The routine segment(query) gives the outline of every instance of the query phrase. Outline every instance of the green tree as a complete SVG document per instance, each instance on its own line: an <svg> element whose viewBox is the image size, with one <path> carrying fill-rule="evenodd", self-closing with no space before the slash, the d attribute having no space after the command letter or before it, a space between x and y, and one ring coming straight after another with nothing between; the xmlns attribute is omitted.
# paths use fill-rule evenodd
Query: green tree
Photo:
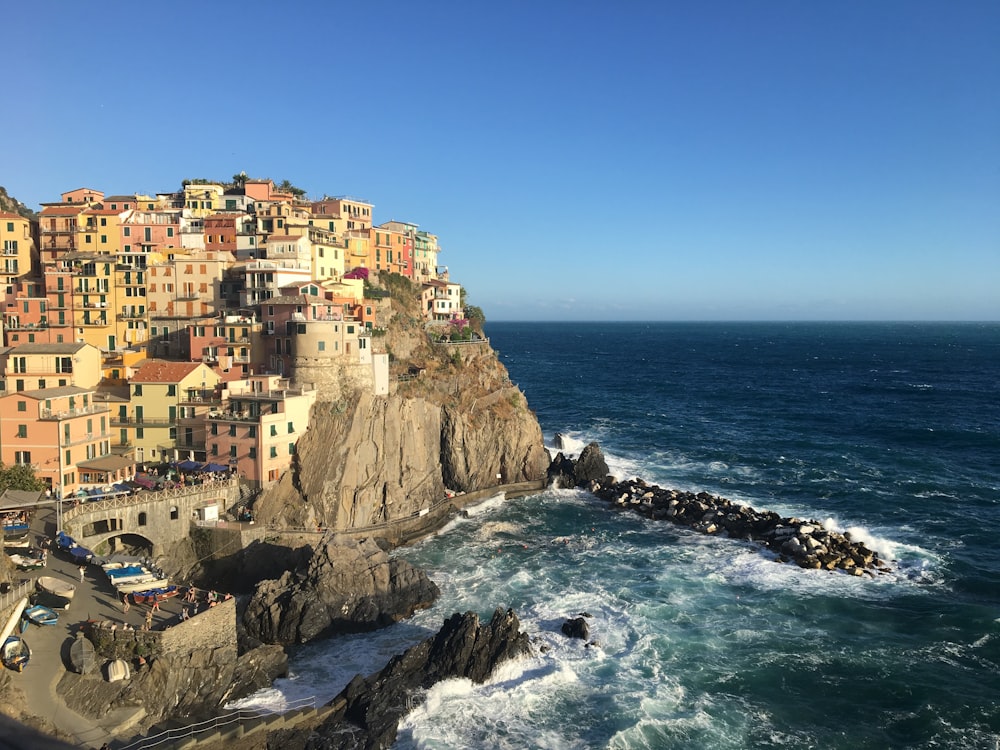
<svg viewBox="0 0 1000 750"><path fill-rule="evenodd" d="M0 492L7 489L34 491L42 491L46 486L44 482L36 477L30 466L23 464L17 464L7 467L0 463Z"/></svg>

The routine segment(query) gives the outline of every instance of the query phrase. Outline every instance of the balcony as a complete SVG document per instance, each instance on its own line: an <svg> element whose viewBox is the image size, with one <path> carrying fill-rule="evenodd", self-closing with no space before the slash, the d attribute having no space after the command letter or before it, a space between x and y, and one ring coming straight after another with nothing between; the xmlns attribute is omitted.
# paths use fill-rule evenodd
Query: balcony
<svg viewBox="0 0 1000 750"><path fill-rule="evenodd" d="M230 422L248 422L257 423L261 420L261 415L235 411L215 411L208 414L208 419L213 421Z"/></svg>
<svg viewBox="0 0 1000 750"><path fill-rule="evenodd" d="M210 403L217 403L222 401L221 396L213 390L195 390L182 393L179 399L179 403L187 404Z"/></svg>
<svg viewBox="0 0 1000 750"><path fill-rule="evenodd" d="M143 319L147 318L147 313L144 311L122 311L116 316L118 320Z"/></svg>
<svg viewBox="0 0 1000 750"><path fill-rule="evenodd" d="M66 419L82 416L89 416L108 413L111 411L106 407L93 404L86 407L82 407L62 410L48 409L42 409L40 413L40 420L45 421L60 421Z"/></svg>
<svg viewBox="0 0 1000 750"><path fill-rule="evenodd" d="M176 424L176 420L165 419L161 418L137 417L134 415L130 415L123 417L120 415L112 415L110 424L122 426L128 425L137 426L154 426L152 427L173 426Z"/></svg>

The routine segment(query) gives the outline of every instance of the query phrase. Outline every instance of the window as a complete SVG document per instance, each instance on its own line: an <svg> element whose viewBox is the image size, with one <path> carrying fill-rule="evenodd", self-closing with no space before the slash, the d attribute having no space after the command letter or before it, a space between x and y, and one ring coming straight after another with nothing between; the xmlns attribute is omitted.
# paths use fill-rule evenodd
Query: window
<svg viewBox="0 0 1000 750"><path fill-rule="evenodd" d="M179 516L179 512L177 506L171 506L170 511L170 520L178 520Z"/></svg>
<svg viewBox="0 0 1000 750"><path fill-rule="evenodd" d="M23 465L31 465L31 455L30 451L15 451L15 463Z"/></svg>
<svg viewBox="0 0 1000 750"><path fill-rule="evenodd" d="M139 526L143 526L147 525L147 512L140 512L137 517Z"/></svg>
<svg viewBox="0 0 1000 750"><path fill-rule="evenodd" d="M72 464L71 450L66 449L64 456L64 461L67 466Z"/></svg>
<svg viewBox="0 0 1000 750"><path fill-rule="evenodd" d="M235 445L231 445L230 448L229 454L231 458L236 458L237 456L237 446Z"/></svg>
<svg viewBox="0 0 1000 750"><path fill-rule="evenodd" d="M256 447L252 446L249 449L248 454L250 459L256 459L257 456L257 452Z"/></svg>
<svg viewBox="0 0 1000 750"><path fill-rule="evenodd" d="M212 444L211 449L211 455L216 456L218 456L218 445L216 444Z"/></svg>
<svg viewBox="0 0 1000 750"><path fill-rule="evenodd" d="M25 401L18 401L17 404L17 411L21 412L25 412L27 409L27 405Z"/></svg>
<svg viewBox="0 0 1000 750"><path fill-rule="evenodd" d="M101 235L100 240L102 245L103 244L107 244L107 235Z"/></svg>
<svg viewBox="0 0 1000 750"><path fill-rule="evenodd" d="M19 438L27 438L27 425L18 425L17 436Z"/></svg>
<svg viewBox="0 0 1000 750"><path fill-rule="evenodd" d="M325 341L319 341L318 344L318 351L325 351Z"/></svg>
<svg viewBox="0 0 1000 750"><path fill-rule="evenodd" d="M270 457L272 458L276 458L277 456L277 450L276 446L271 446L270 449Z"/></svg>
<svg viewBox="0 0 1000 750"><path fill-rule="evenodd" d="M229 426L229 436L234 437L236 436L236 425L234 424Z"/></svg>
<svg viewBox="0 0 1000 750"><path fill-rule="evenodd" d="M257 428L254 424L248 427L248 437L253 438L257 438Z"/></svg>
<svg viewBox="0 0 1000 750"><path fill-rule="evenodd" d="M211 426L211 434L214 435L218 435L218 424L214 422Z"/></svg>
<svg viewBox="0 0 1000 750"><path fill-rule="evenodd" d="M273 436L277 436L277 426L273 423L270 427L270 435Z"/></svg>
<svg viewBox="0 0 1000 750"><path fill-rule="evenodd" d="M136 429L136 440L140 440L144 439L144 428L140 427L139 427L137 428Z"/></svg>
<svg viewBox="0 0 1000 750"><path fill-rule="evenodd" d="M289 443L288 446L288 454L290 455L294 455L295 453L295 443Z"/></svg>
<svg viewBox="0 0 1000 750"><path fill-rule="evenodd" d="M143 395L142 390L142 385L140 384L134 384L134 388L133 395L136 396L141 396Z"/></svg>
<svg viewBox="0 0 1000 750"><path fill-rule="evenodd" d="M130 237L130 227L124 227L123 230L123 236L126 237ZM128 248L128 246L125 247Z"/></svg>
<svg viewBox="0 0 1000 750"><path fill-rule="evenodd" d="M288 422L287 425L287 432L290 434L295 432L293 422Z"/></svg>
<svg viewBox="0 0 1000 750"><path fill-rule="evenodd" d="M167 397L176 397L176 385L172 384L167 386Z"/></svg>

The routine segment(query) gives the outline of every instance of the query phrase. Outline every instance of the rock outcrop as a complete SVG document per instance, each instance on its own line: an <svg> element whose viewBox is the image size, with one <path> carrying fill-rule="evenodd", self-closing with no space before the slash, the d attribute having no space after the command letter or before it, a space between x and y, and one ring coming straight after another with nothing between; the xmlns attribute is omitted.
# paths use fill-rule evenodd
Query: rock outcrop
<svg viewBox="0 0 1000 750"><path fill-rule="evenodd" d="M431 343L421 322L389 322L390 336L372 339L375 346L392 347L394 379L389 396L375 396L361 390L335 401L316 402L307 432L298 442L293 468L255 502L254 514L263 523L288 527L365 528L412 517L444 500L449 491L466 492L506 483L543 479L550 461L536 417L486 340L458 345Z"/></svg>
<svg viewBox="0 0 1000 750"><path fill-rule="evenodd" d="M464 677L480 684L490 676L499 663L531 653L528 636L520 631L520 624L514 611L496 609L489 624L482 625L475 613L455 614L447 620L437 634L393 658L383 670L366 678L357 675L332 702L334 713L309 735L304 746L318 750L372 750L390 747L395 740L399 721L418 696L418 691L428 689L440 680Z"/></svg>
<svg viewBox="0 0 1000 750"><path fill-rule="evenodd" d="M582 450L579 457L575 460L565 455L561 452L555 457L549 467L547 474L549 483L561 487L573 487L584 486L591 481L603 482L609 474L609 468L599 446L596 442L592 442Z"/></svg>
<svg viewBox="0 0 1000 750"><path fill-rule="evenodd" d="M283 573L280 578L261 581L257 586L244 614L243 623L249 635L266 643L296 644L335 634L372 630L410 616L415 610L429 606L440 595L437 586L422 572L403 560L391 558L372 539L357 541L327 533L316 546L311 556L296 569Z"/></svg>

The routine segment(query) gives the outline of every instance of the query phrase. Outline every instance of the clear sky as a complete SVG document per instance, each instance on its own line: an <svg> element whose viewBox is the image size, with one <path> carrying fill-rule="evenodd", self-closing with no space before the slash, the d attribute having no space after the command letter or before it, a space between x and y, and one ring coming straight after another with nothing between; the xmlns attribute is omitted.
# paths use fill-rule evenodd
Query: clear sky
<svg viewBox="0 0 1000 750"><path fill-rule="evenodd" d="M235 173L289 180L312 195L351 195L374 203L375 221L406 219L441 237L441 261L491 320L736 320L839 319L1000 320L1000 2L891 0L716 2L398 1L73 3L39 0L3 10L6 91L0 128L0 185L32 207L80 185L119 193L174 191L184 178L228 179Z"/></svg>

